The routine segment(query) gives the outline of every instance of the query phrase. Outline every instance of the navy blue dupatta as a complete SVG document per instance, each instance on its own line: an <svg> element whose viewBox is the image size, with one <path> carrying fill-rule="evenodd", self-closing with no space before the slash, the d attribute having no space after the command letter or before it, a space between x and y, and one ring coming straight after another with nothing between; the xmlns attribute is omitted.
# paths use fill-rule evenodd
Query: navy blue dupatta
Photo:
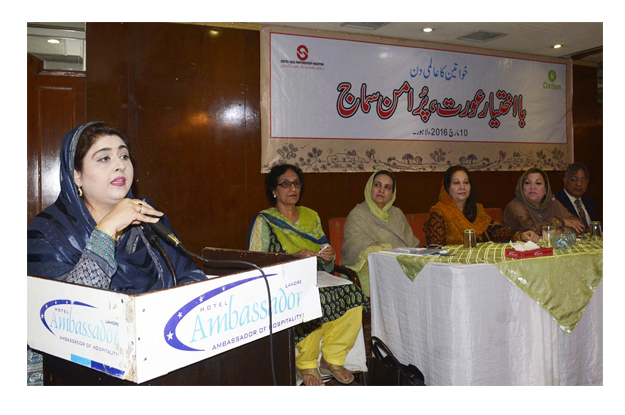
<svg viewBox="0 0 625 415"><path fill-rule="evenodd" d="M99 122L92 122L80 126L67 133L62 141L60 176L61 191L56 201L33 219L28 225L27 246L27 274L57 279L70 272L77 264L96 224L84 202L78 195L73 178L75 154L78 140L84 129ZM147 245L140 226L131 226L117 242L116 252L117 270L113 276L109 289L129 293L140 293L173 286L173 278L159 252ZM163 247L167 253L176 271L179 284L205 279L204 275L190 258L177 252L174 248L162 242ZM171 230L171 225L164 215L160 221ZM126 197L135 198L130 189ZM153 206L147 198L141 199Z"/></svg>

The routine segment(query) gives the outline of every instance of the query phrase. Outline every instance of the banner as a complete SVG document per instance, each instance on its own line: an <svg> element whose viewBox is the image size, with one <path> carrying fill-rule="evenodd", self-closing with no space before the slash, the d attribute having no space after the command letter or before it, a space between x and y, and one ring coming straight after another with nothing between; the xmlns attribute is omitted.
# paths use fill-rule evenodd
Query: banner
<svg viewBox="0 0 625 415"><path fill-rule="evenodd" d="M499 53L493 51L428 44L334 33L321 33L292 29L266 27L261 30L262 172L268 171L273 164L285 162L298 165L306 172L350 172L386 169L394 171L444 171L452 164L461 164L472 170L522 170L534 166L549 170L565 169L573 157L571 106L571 62L566 60Z"/></svg>

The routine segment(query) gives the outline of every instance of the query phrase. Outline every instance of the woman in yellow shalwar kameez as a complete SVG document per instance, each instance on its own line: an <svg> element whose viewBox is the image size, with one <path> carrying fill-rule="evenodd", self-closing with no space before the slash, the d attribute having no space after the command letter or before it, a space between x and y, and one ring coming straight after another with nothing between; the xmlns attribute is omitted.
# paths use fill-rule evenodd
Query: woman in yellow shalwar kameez
<svg viewBox="0 0 625 415"><path fill-rule="evenodd" d="M298 167L291 165L274 166L266 178L266 190L268 199L276 206L259 212L252 224L249 237L249 249L255 251L297 254L318 257L318 270L329 272L333 270L334 252L323 232L318 214L309 208L297 206L303 187L303 174ZM354 345L362 324L362 308L369 305L360 288L352 284L319 288L322 313L320 318L295 326L297 355L296 365L306 385L315 386L324 385L319 372L330 374L338 381L345 384L351 383L355 377L343 366L348 353ZM321 362L318 362L320 348L322 356Z"/></svg>

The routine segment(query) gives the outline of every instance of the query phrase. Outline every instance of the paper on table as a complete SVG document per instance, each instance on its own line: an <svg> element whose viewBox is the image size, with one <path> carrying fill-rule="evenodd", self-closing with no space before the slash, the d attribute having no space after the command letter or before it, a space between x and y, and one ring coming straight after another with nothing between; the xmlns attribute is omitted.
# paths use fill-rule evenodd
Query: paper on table
<svg viewBox="0 0 625 415"><path fill-rule="evenodd" d="M317 271L317 287L320 288L333 286L348 285L353 284L350 280L332 275L324 271Z"/></svg>
<svg viewBox="0 0 625 415"><path fill-rule="evenodd" d="M518 242L514 244L511 243L511 246L517 251L528 251L537 249L541 249L538 245L531 241L526 241L528 242Z"/></svg>
<svg viewBox="0 0 625 415"><path fill-rule="evenodd" d="M445 249L439 249L417 248L404 247L395 248L390 250L384 250L379 252L396 254L397 255L412 255L423 256L432 255L447 254L449 250Z"/></svg>
<svg viewBox="0 0 625 415"><path fill-rule="evenodd" d="M427 249L425 248L421 248L401 247L397 247L399 248L395 248L391 251L398 252L403 254L407 253L412 254L418 254L423 251Z"/></svg>

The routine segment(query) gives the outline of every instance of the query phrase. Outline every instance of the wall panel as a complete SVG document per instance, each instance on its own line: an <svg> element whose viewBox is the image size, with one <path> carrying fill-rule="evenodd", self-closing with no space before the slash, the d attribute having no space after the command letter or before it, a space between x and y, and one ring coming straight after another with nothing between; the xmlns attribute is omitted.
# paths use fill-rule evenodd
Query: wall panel
<svg viewBox="0 0 625 415"><path fill-rule="evenodd" d="M60 190L59 175L59 153L63 136L74 127L85 122L85 74L81 72L44 71L42 62L32 56L28 56L28 136L27 140L28 172L28 222L40 211L51 204L57 199Z"/></svg>
<svg viewBox="0 0 625 415"><path fill-rule="evenodd" d="M37 76L43 68L43 62L31 55L27 55L27 115L28 119L27 126L27 223L42 209L40 197L41 192L40 185L40 150L41 142L39 116L39 105L37 81Z"/></svg>

